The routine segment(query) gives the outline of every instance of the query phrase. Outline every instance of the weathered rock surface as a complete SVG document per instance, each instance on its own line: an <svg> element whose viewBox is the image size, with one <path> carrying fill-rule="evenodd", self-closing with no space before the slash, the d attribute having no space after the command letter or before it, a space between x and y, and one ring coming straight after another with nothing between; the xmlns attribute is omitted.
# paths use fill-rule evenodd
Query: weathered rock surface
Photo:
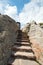
<svg viewBox="0 0 43 65"><path fill-rule="evenodd" d="M32 44L33 51L34 51L37 58L37 60L39 60L42 65L43 65L43 58L42 60L43 56L43 31L40 27L40 26L36 24L33 22L32 24L31 22L30 31L28 34L29 34L30 41Z"/></svg>
<svg viewBox="0 0 43 65"><path fill-rule="evenodd" d="M17 30L19 30L19 27L15 21L8 16L6 15L0 15L0 65L6 65L8 59L11 54L11 49L14 44L14 43L16 40L17 34Z"/></svg>
<svg viewBox="0 0 43 65"><path fill-rule="evenodd" d="M30 26L28 25L23 28L23 31L28 33L29 38L31 43L32 43L32 48L34 52L36 57L37 57L37 59L40 63L38 64L42 63L40 64L43 65L43 31L39 24L35 24L37 23L34 21L30 23ZM28 27L28 28L27 29L27 27Z"/></svg>

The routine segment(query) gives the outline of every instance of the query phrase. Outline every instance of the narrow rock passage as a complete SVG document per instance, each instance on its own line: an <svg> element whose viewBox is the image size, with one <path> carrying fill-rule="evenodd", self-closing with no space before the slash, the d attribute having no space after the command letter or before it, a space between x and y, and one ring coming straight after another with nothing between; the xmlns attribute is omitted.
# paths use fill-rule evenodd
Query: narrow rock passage
<svg viewBox="0 0 43 65"><path fill-rule="evenodd" d="M23 33L20 29L19 31L17 39L17 42L15 42L13 47L12 50L12 54L8 61L8 64L6 65L33 65L31 64L35 65L39 65L35 62L36 58L35 55L32 49L31 44L29 41L29 39L26 34L27 33Z"/></svg>

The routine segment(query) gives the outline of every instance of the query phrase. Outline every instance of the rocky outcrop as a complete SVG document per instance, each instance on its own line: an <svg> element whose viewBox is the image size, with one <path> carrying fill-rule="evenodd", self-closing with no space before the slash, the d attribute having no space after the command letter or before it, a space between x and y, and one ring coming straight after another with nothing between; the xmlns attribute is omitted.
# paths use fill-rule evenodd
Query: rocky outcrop
<svg viewBox="0 0 43 65"><path fill-rule="evenodd" d="M28 37L29 36L30 43L32 43L32 45L31 45L36 57L39 62L40 60L41 65L43 65L43 31L39 24L38 24L34 21L33 20L30 24L30 27L28 24L26 28L26 26L22 29L25 29L24 33L25 32L27 32ZM28 28L27 29L27 27L28 27ZM29 31L27 31L27 30L28 30Z"/></svg>
<svg viewBox="0 0 43 65"><path fill-rule="evenodd" d="M14 43L16 40L17 35L17 33L18 35L17 30L19 30L19 27L17 23L12 19L8 16L6 15L0 15L0 65L6 65L7 62L9 57L10 57L11 53L11 49L14 44Z"/></svg>
<svg viewBox="0 0 43 65"><path fill-rule="evenodd" d="M42 60L43 56L43 31L40 27L39 25L34 22L32 22L30 27L30 31L28 32L30 41L32 43L32 47L34 52L37 59L38 60L40 61L42 65L43 65L43 58Z"/></svg>

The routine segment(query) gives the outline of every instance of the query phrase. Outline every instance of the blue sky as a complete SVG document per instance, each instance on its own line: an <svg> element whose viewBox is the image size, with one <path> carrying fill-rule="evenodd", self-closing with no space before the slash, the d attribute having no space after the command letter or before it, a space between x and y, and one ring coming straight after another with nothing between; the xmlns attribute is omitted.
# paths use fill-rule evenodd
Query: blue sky
<svg viewBox="0 0 43 65"><path fill-rule="evenodd" d="M31 1L32 0L10 0L9 3L9 4L13 6L16 5L18 9L19 12L21 12L21 11L24 6L24 4L25 4Z"/></svg>
<svg viewBox="0 0 43 65"><path fill-rule="evenodd" d="M43 22L43 0L0 0L0 13L7 15L14 19L16 22L20 22L22 27L27 23L33 21L31 20L35 20L37 23L42 22Z"/></svg>

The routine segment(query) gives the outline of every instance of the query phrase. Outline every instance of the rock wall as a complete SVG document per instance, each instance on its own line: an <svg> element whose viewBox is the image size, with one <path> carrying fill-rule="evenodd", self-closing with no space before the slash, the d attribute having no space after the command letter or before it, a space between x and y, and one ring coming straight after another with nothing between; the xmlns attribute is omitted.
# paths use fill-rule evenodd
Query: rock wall
<svg viewBox="0 0 43 65"><path fill-rule="evenodd" d="M14 43L16 40L17 35L18 34L17 31L18 29L19 31L19 27L15 21L8 16L6 15L0 15L0 65L6 65L9 57L10 57L11 53L11 49L14 44Z"/></svg>
<svg viewBox="0 0 43 65"><path fill-rule="evenodd" d="M30 31L28 33L31 44L32 42L32 47L34 52L37 59L38 61L39 59L42 65L43 65L43 31L38 24L35 24L35 22L32 22L30 26Z"/></svg>

